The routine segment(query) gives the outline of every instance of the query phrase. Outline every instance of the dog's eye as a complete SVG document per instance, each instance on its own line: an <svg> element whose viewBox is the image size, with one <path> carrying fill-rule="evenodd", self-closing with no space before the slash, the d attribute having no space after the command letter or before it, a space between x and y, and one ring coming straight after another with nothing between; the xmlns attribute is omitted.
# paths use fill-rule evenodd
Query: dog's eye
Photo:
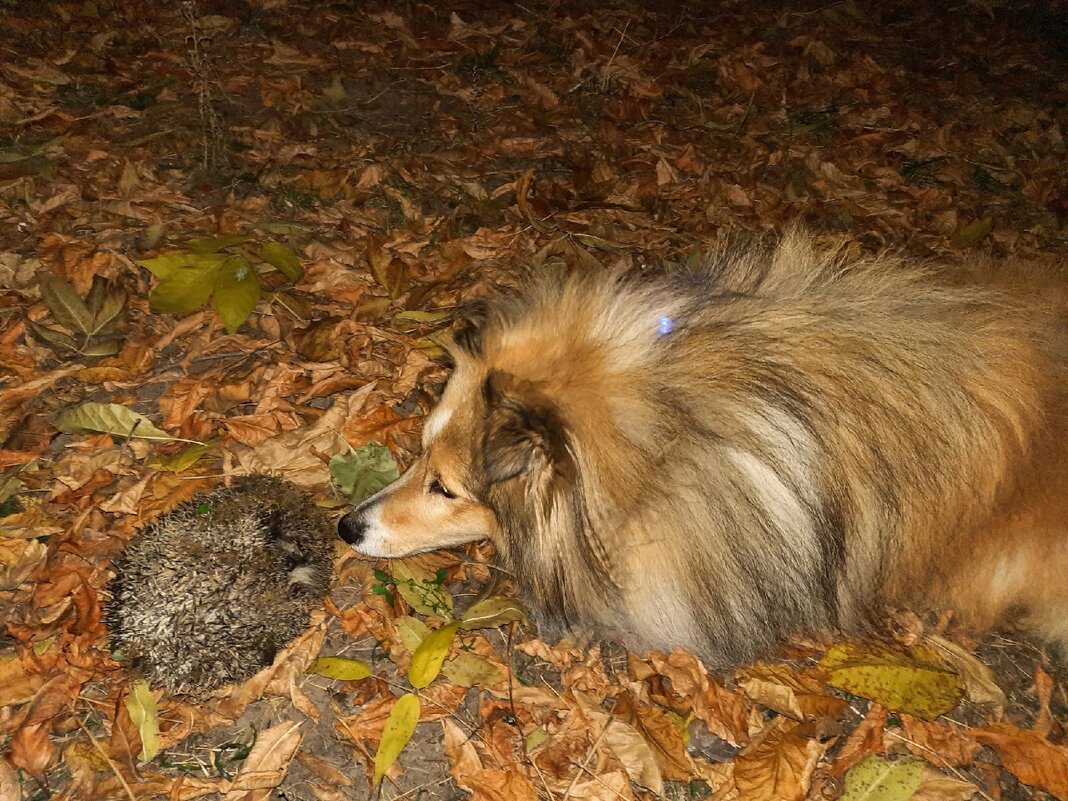
<svg viewBox="0 0 1068 801"><path fill-rule="evenodd" d="M455 499L457 496L446 488L438 479L432 479L428 487L429 492L440 495L448 499Z"/></svg>

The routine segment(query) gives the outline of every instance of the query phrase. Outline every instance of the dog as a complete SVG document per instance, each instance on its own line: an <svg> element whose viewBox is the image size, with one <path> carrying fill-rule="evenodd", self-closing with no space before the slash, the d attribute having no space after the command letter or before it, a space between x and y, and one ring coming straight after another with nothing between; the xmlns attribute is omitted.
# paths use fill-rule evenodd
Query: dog
<svg viewBox="0 0 1068 801"><path fill-rule="evenodd" d="M341 519L338 531L360 554L393 558L485 539L543 617L563 629L620 639L632 647L688 648L712 664L743 664L792 635L865 629L886 607L953 610L962 625L981 630L1013 619L1062 646L1068 639L1068 295L1056 271L1006 265L936 268L888 254L851 259L795 230L774 245L728 248L699 270L668 270L656 277L590 272L535 278L516 293L488 303L454 332L452 375L422 431L423 453L404 475Z"/></svg>

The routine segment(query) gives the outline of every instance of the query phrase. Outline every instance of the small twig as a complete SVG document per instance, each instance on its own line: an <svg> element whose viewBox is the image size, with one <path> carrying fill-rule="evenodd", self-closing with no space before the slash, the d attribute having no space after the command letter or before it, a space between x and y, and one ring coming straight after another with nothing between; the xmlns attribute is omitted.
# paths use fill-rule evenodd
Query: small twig
<svg viewBox="0 0 1068 801"><path fill-rule="evenodd" d="M107 763L114 773L122 785L130 801L137 801L135 794L115 763L97 741L72 708L72 715L79 726L89 739L93 747Z"/></svg>
<svg viewBox="0 0 1068 801"><path fill-rule="evenodd" d="M579 766L579 771L575 776L560 801L567 801L574 789L582 772L586 770L588 765L593 758L601 741L604 737L614 717L610 713L602 730L591 746L583 762Z"/></svg>
<svg viewBox="0 0 1068 801"><path fill-rule="evenodd" d="M734 132L733 136L735 138L739 137L751 111L755 97L755 89L751 94L745 111Z"/></svg>
<svg viewBox="0 0 1068 801"><path fill-rule="evenodd" d="M628 18L624 27L620 34L620 37L608 61L603 69L603 74L601 92L607 91L608 83L610 78L609 71L612 64L625 38L631 19Z"/></svg>
<svg viewBox="0 0 1068 801"><path fill-rule="evenodd" d="M916 747L934 756L949 770L959 779L975 786L947 760L935 751L927 746L916 742L895 731L887 729L885 733L903 742ZM976 786L976 792L988 801L994 801L994 799L980 788Z"/></svg>
<svg viewBox="0 0 1068 801"><path fill-rule="evenodd" d="M594 773L586 767L578 765L576 763L572 762L581 772L585 772L599 784L615 794L618 798L626 800L626 796L624 796L617 790L609 785L599 776Z"/></svg>

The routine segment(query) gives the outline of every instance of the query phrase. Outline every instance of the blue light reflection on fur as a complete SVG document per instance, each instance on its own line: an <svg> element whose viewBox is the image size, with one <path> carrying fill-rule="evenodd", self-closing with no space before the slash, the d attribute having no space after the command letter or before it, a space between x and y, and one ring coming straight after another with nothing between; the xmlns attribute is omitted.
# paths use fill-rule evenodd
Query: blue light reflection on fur
<svg viewBox="0 0 1068 801"><path fill-rule="evenodd" d="M659 337L664 337L671 333L675 327L675 322L672 317L665 315L661 315L658 320L657 331Z"/></svg>

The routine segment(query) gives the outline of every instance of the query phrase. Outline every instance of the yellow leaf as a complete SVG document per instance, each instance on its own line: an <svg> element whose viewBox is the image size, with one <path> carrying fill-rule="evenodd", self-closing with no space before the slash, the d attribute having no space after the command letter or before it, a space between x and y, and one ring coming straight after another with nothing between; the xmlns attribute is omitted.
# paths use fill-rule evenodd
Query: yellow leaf
<svg viewBox="0 0 1068 801"><path fill-rule="evenodd" d="M160 751L159 724L155 699L147 683L143 681L136 681L132 683L130 691L125 700L127 710L141 737L142 747L139 757L140 761L147 761L153 759Z"/></svg>
<svg viewBox="0 0 1068 801"><path fill-rule="evenodd" d="M408 675L410 684L416 688L422 688L428 685L437 677L457 631L459 627L459 622L454 622L443 626L426 637L414 652Z"/></svg>
<svg viewBox="0 0 1068 801"><path fill-rule="evenodd" d="M180 473L195 464L208 450L212 443L193 443L185 446L175 453L166 457L154 457L146 461L146 466L169 472Z"/></svg>
<svg viewBox="0 0 1068 801"><path fill-rule="evenodd" d="M992 227L992 222L991 218L987 217L975 221L957 230L951 237L951 243L954 247L962 249L971 247L977 244L988 235Z"/></svg>
<svg viewBox="0 0 1068 801"><path fill-rule="evenodd" d="M249 316L259 301L261 293L260 279L256 271L246 259L240 256L234 256L226 259L216 273L212 301L217 312L224 323L229 333L234 334Z"/></svg>
<svg viewBox="0 0 1068 801"><path fill-rule="evenodd" d="M394 624L401 642L409 653L414 653L418 647L431 632L428 626L420 619L409 615L403 615L394 619Z"/></svg>
<svg viewBox="0 0 1068 801"><path fill-rule="evenodd" d="M467 651L461 651L455 658L445 663L441 671L451 683L462 687L485 686L495 684L501 681L504 677L499 668L488 660L474 653Z"/></svg>
<svg viewBox="0 0 1068 801"><path fill-rule="evenodd" d="M855 695L877 701L892 711L905 712L929 720L947 712L955 707L963 695L963 685L960 677L930 647L916 646L908 649L872 643L847 642L832 646L819 665L827 684Z"/></svg>
<svg viewBox="0 0 1068 801"><path fill-rule="evenodd" d="M319 657L308 667L307 672L344 681L352 681L366 678L372 675L370 667L363 661L341 657Z"/></svg>
<svg viewBox="0 0 1068 801"><path fill-rule="evenodd" d="M516 621L528 624L527 614L523 606L516 599L503 597L491 597L475 603L466 611L461 622L461 627L466 630L485 628L494 628L509 622Z"/></svg>
<svg viewBox="0 0 1068 801"><path fill-rule="evenodd" d="M892 760L871 754L849 770L844 779L845 786L841 801L910 801L919 786L925 770L925 763L920 758L908 757Z"/></svg>
<svg viewBox="0 0 1068 801"><path fill-rule="evenodd" d="M394 705L385 724L378 750L375 755L373 784L377 786L393 764L413 734L419 718L421 706L418 696L413 693L409 693L400 697Z"/></svg>

